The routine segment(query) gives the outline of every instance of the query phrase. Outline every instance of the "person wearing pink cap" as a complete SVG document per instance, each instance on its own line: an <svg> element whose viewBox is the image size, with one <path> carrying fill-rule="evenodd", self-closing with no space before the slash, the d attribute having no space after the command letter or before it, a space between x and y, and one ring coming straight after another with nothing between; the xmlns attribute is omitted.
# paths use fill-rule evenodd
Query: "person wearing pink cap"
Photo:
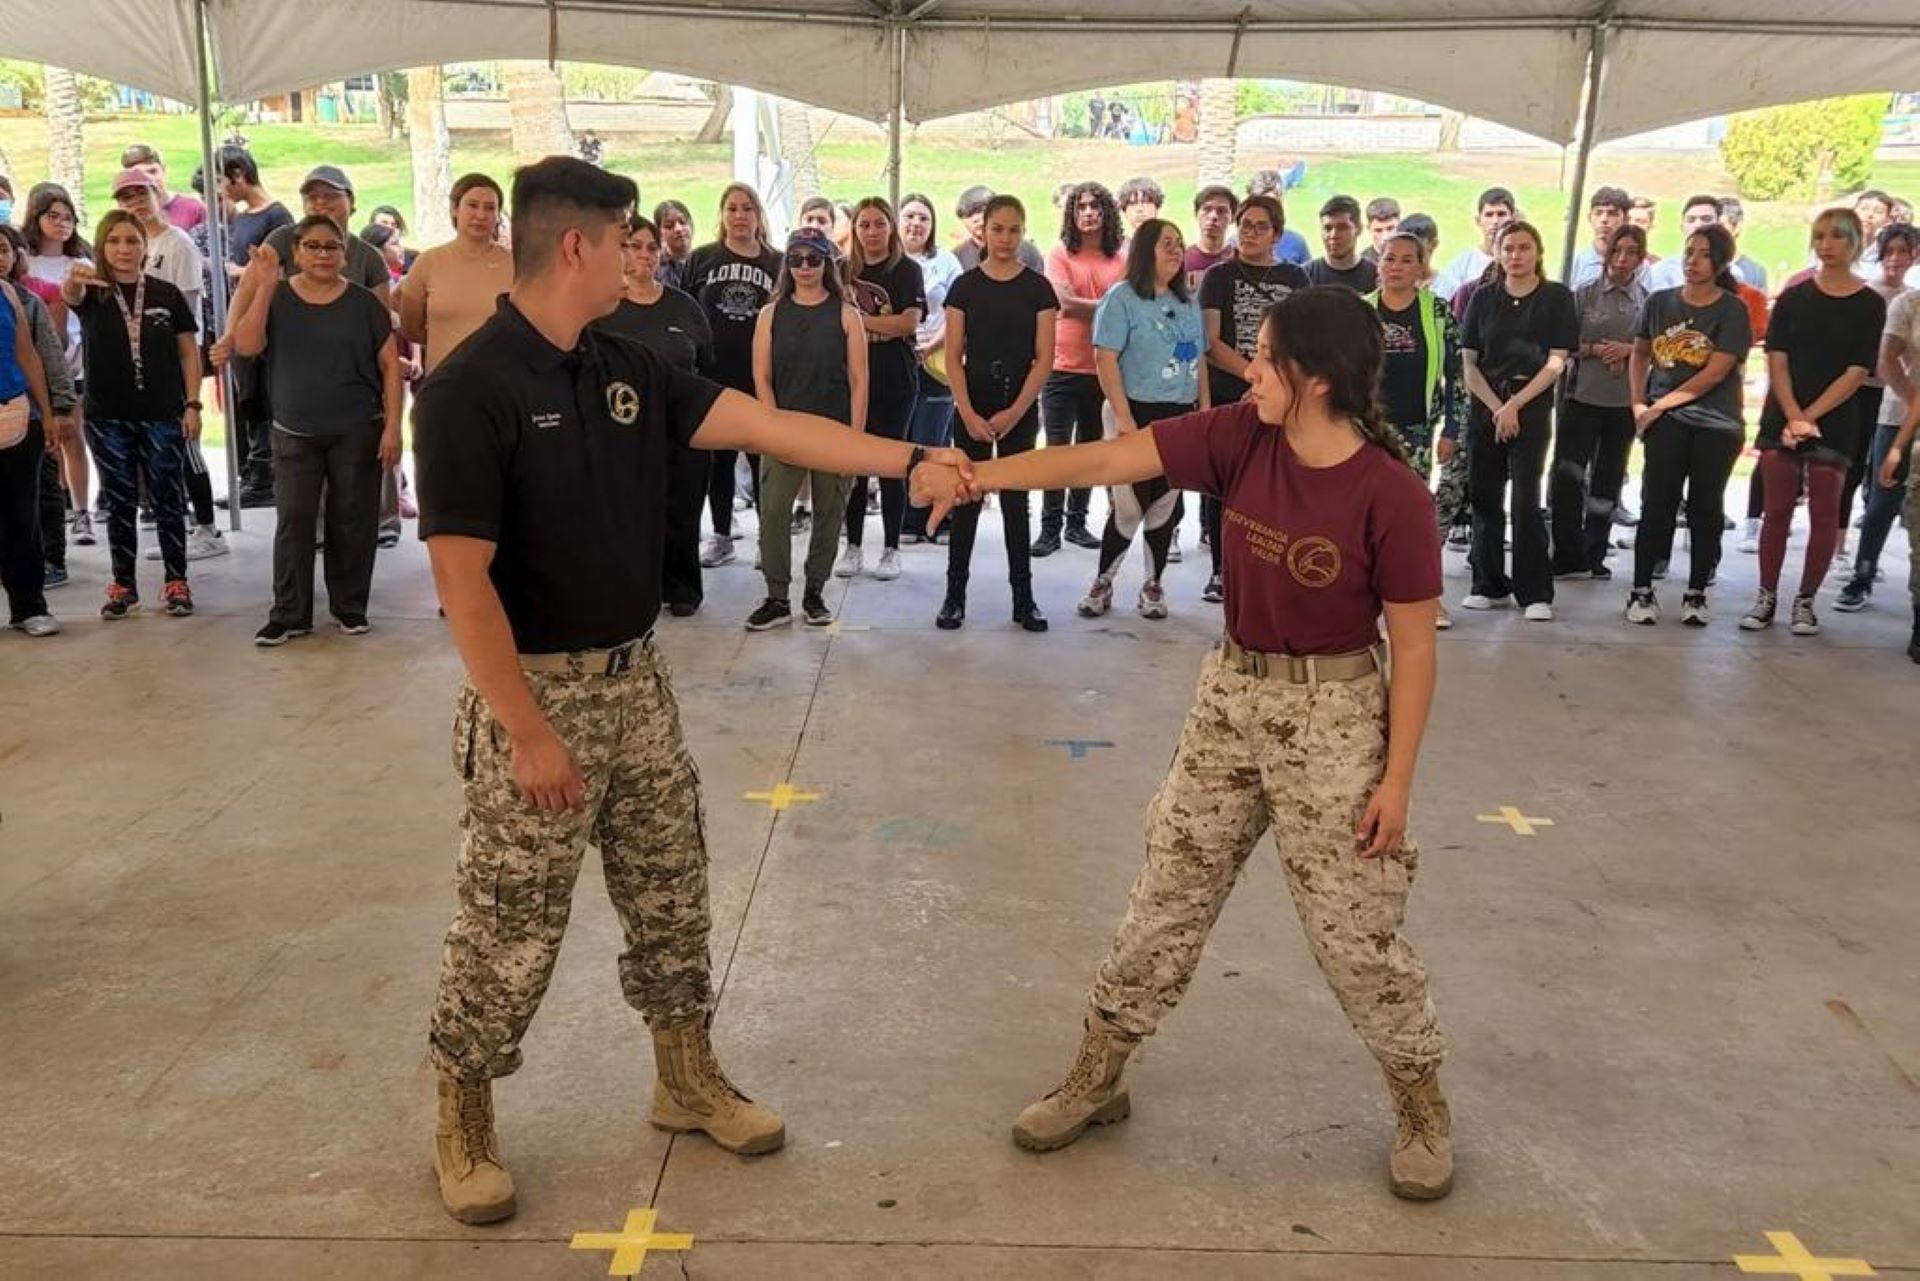
<svg viewBox="0 0 1920 1281"><path fill-rule="evenodd" d="M123 151L120 162L122 170L139 170L149 179L162 215L169 224L186 234L207 220L207 209L203 202L191 194L169 192L166 183L166 168L159 153L150 144L132 144Z"/></svg>

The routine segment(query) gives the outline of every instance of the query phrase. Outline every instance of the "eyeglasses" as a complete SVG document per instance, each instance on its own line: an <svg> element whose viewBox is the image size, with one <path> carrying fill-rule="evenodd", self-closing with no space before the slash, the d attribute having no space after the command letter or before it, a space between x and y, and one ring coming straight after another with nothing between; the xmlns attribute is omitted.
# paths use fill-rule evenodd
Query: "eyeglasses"
<svg viewBox="0 0 1920 1281"><path fill-rule="evenodd" d="M303 240L298 243L298 249L317 256L328 256L345 252L345 245L338 241L319 241Z"/></svg>
<svg viewBox="0 0 1920 1281"><path fill-rule="evenodd" d="M1271 234L1274 229L1270 222L1257 221L1242 221L1237 225L1242 234Z"/></svg>
<svg viewBox="0 0 1920 1281"><path fill-rule="evenodd" d="M40 215L45 219L53 221L57 224L74 225L76 221L74 214L56 210L49 210Z"/></svg>
<svg viewBox="0 0 1920 1281"><path fill-rule="evenodd" d="M786 257L786 262L788 266L796 270L825 268L825 259L819 255L810 253L789 253Z"/></svg>

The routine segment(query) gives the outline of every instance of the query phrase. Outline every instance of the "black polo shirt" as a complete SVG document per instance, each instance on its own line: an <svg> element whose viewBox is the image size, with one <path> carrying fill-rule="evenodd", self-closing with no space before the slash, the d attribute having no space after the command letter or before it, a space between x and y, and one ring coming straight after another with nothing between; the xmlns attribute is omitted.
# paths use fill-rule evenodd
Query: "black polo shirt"
<svg viewBox="0 0 1920 1281"><path fill-rule="evenodd" d="M491 573L521 653L551 653L610 647L641 636L655 623L660 603L669 470L674 446L688 444L723 389L697 375L681 372L635 341L588 329L571 352L556 348L504 297L494 317L438 366L419 391L413 416L422 539L455 534L497 543Z"/></svg>

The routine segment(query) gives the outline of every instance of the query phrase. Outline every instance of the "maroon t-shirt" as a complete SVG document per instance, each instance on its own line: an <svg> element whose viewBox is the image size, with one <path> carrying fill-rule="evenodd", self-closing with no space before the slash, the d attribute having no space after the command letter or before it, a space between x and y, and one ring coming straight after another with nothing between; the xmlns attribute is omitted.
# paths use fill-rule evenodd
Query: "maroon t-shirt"
<svg viewBox="0 0 1920 1281"><path fill-rule="evenodd" d="M1351 653L1376 644L1382 602L1411 603L1439 598L1442 590L1440 548L1434 501L1415 473L1381 448L1366 446L1332 467L1308 467L1294 455L1283 429L1261 423L1253 403L1244 403L1159 421L1150 427L1170 484L1219 498L1224 506L1221 530L1227 634L1250 651L1303 655Z"/></svg>

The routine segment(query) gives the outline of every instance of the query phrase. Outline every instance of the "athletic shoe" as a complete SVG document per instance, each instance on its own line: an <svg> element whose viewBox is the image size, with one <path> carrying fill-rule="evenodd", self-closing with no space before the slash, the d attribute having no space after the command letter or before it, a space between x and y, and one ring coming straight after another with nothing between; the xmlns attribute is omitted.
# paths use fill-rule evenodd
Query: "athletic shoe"
<svg viewBox="0 0 1920 1281"><path fill-rule="evenodd" d="M107 598L100 611L101 619L108 621L118 621L140 611L140 602L136 590L114 582L107 587Z"/></svg>
<svg viewBox="0 0 1920 1281"><path fill-rule="evenodd" d="M931 541L937 546L948 546L950 539L950 530L943 525L934 535Z"/></svg>
<svg viewBox="0 0 1920 1281"><path fill-rule="evenodd" d="M900 545L905 546L917 545L926 541L925 534L903 529L900 536Z"/></svg>
<svg viewBox="0 0 1920 1281"><path fill-rule="evenodd" d="M1616 505L1613 515L1613 523L1628 528L1636 527L1641 521L1638 514L1623 503Z"/></svg>
<svg viewBox="0 0 1920 1281"><path fill-rule="evenodd" d="M1137 602L1137 611L1142 618L1152 620L1160 620L1168 617L1168 609L1163 588L1157 583L1150 582L1142 585ZM1109 600L1111 590L1109 586Z"/></svg>
<svg viewBox="0 0 1920 1281"><path fill-rule="evenodd" d="M1655 625L1659 618L1659 610L1655 593L1650 589L1634 589L1630 594L1625 616L1628 622L1640 625Z"/></svg>
<svg viewBox="0 0 1920 1281"><path fill-rule="evenodd" d="M1611 539L1611 547L1616 550L1632 550L1635 544L1636 535L1632 533L1616 534Z"/></svg>
<svg viewBox="0 0 1920 1281"><path fill-rule="evenodd" d="M258 647L271 648L283 645L292 639L309 635L310 628L292 628L275 621L270 621L256 632L253 643Z"/></svg>
<svg viewBox="0 0 1920 1281"><path fill-rule="evenodd" d="M1203 590L1202 597L1205 602L1218 604L1223 602L1224 594L1222 577L1218 574L1212 574Z"/></svg>
<svg viewBox="0 0 1920 1281"><path fill-rule="evenodd" d="M157 527L157 518L152 508L141 508L138 513L138 524L141 529L153 529Z"/></svg>
<svg viewBox="0 0 1920 1281"><path fill-rule="evenodd" d="M165 614L175 617L186 617L194 614L194 604L188 583L182 578L167 581L163 588L163 606Z"/></svg>
<svg viewBox="0 0 1920 1281"><path fill-rule="evenodd" d="M1557 580L1563 581L1572 580L1584 580L1593 578L1593 571L1587 567L1582 567L1577 569L1561 570L1554 570L1553 577Z"/></svg>
<svg viewBox="0 0 1920 1281"><path fill-rule="evenodd" d="M733 537L714 535L709 537L700 556L700 563L703 568L714 568L736 560L736 554Z"/></svg>
<svg viewBox="0 0 1920 1281"><path fill-rule="evenodd" d="M1032 543L1029 550L1030 557L1038 559L1050 556L1060 550L1062 543L1059 531L1044 529Z"/></svg>
<svg viewBox="0 0 1920 1281"><path fill-rule="evenodd" d="M882 553L879 561L872 571L872 576L879 581L891 581L900 577L901 569L899 554L895 548L885 548Z"/></svg>
<svg viewBox="0 0 1920 1281"><path fill-rule="evenodd" d="M1067 525L1063 535L1064 541L1083 548L1096 549L1101 546L1101 539L1090 532L1083 521Z"/></svg>
<svg viewBox="0 0 1920 1281"><path fill-rule="evenodd" d="M1683 594L1680 615L1681 622L1685 625L1697 627L1704 627L1708 625L1710 618L1705 591L1689 591Z"/></svg>
<svg viewBox="0 0 1920 1281"><path fill-rule="evenodd" d="M24 619L10 625L15 629L21 631L29 637L38 638L49 637L60 633L61 627L57 620L47 614L39 614Z"/></svg>
<svg viewBox="0 0 1920 1281"><path fill-rule="evenodd" d="M816 590L809 590L803 594L802 610L806 625L813 627L826 627L834 621L833 613L824 600L820 592Z"/></svg>
<svg viewBox="0 0 1920 1281"><path fill-rule="evenodd" d="M1462 598L1461 608L1474 611L1483 611L1509 607L1512 598L1507 595L1495 596L1474 593Z"/></svg>
<svg viewBox="0 0 1920 1281"><path fill-rule="evenodd" d="M833 571L834 577L851 578L861 573L864 567L863 552L862 547L849 544L843 551Z"/></svg>
<svg viewBox="0 0 1920 1281"><path fill-rule="evenodd" d="M700 607L697 603L686 601L670 601L668 605L668 611L672 617L681 618L690 617L697 613Z"/></svg>
<svg viewBox="0 0 1920 1281"><path fill-rule="evenodd" d="M1183 562L1183 555L1177 530L1171 540L1167 555L1167 564L1179 564Z"/></svg>
<svg viewBox="0 0 1920 1281"><path fill-rule="evenodd" d="M1436 630L1450 630L1453 626L1453 620L1443 601L1436 600L1436 615L1435 624Z"/></svg>
<svg viewBox="0 0 1920 1281"><path fill-rule="evenodd" d="M1761 587L1757 593L1755 603L1741 619L1739 625L1741 629L1752 631L1762 630L1771 626L1774 620L1777 608L1777 593Z"/></svg>
<svg viewBox="0 0 1920 1281"><path fill-rule="evenodd" d="M1080 617L1094 618L1106 615L1111 609L1113 584L1107 579L1096 577L1085 596L1076 607Z"/></svg>
<svg viewBox="0 0 1920 1281"><path fill-rule="evenodd" d="M1795 636L1812 636L1820 633L1820 624L1813 608L1813 598L1809 596L1796 596L1792 601L1790 631Z"/></svg>
<svg viewBox="0 0 1920 1281"><path fill-rule="evenodd" d="M790 625L792 618L791 606L787 601L768 598L747 618L745 625L748 631L764 631L777 627Z"/></svg>
<svg viewBox="0 0 1920 1281"><path fill-rule="evenodd" d="M376 545L378 549L385 550L396 548L401 540L400 530L384 529L377 532Z"/></svg>
<svg viewBox="0 0 1920 1281"><path fill-rule="evenodd" d="M1552 621L1554 616L1552 605L1545 602L1535 602L1524 607L1523 615L1524 621L1535 622Z"/></svg>
<svg viewBox="0 0 1920 1281"><path fill-rule="evenodd" d="M936 617L936 627L942 630L957 630L963 625L965 617L965 601L948 594Z"/></svg>
<svg viewBox="0 0 1920 1281"><path fill-rule="evenodd" d="M752 499L746 493L738 493L734 500L733 505L735 512L742 512L750 510L752 506Z"/></svg>
<svg viewBox="0 0 1920 1281"><path fill-rule="evenodd" d="M1613 572L1605 563L1594 566L1590 571L1589 576L1595 581L1610 581L1613 577Z"/></svg>
<svg viewBox="0 0 1920 1281"><path fill-rule="evenodd" d="M43 569L43 590L50 590L67 585L71 580L68 571L63 567L48 565Z"/></svg>
<svg viewBox="0 0 1920 1281"><path fill-rule="evenodd" d="M188 532L186 538L186 560L190 562L208 559L229 554L229 547L218 529L211 526L194 526ZM156 546L144 552L144 559L151 561L162 560L162 549Z"/></svg>
<svg viewBox="0 0 1920 1281"><path fill-rule="evenodd" d="M1449 549L1465 551L1471 548L1471 531L1469 526L1454 526L1447 537L1446 544Z"/></svg>
<svg viewBox="0 0 1920 1281"><path fill-rule="evenodd" d="M343 634L351 636L359 636L367 634L370 630L370 624L366 616L362 614L346 614L337 616L336 623L339 629Z"/></svg>
<svg viewBox="0 0 1920 1281"><path fill-rule="evenodd" d="M795 509L792 517L790 531L794 535L808 534L811 530L812 514L809 508L802 506Z"/></svg>
<svg viewBox="0 0 1920 1281"><path fill-rule="evenodd" d="M1668 577L1670 565L1670 559L1662 559L1655 564L1652 571L1652 578L1656 581L1662 581Z"/></svg>
<svg viewBox="0 0 1920 1281"><path fill-rule="evenodd" d="M1863 582L1857 575L1843 588L1835 602L1834 607L1838 611L1847 613L1858 612L1866 607L1871 591L1871 582Z"/></svg>
<svg viewBox="0 0 1920 1281"><path fill-rule="evenodd" d="M69 513L70 541L79 546L93 546L98 544L91 515L85 509Z"/></svg>
<svg viewBox="0 0 1920 1281"><path fill-rule="evenodd" d="M1761 521L1757 518L1747 518L1737 548L1742 553L1754 554L1758 552Z"/></svg>

